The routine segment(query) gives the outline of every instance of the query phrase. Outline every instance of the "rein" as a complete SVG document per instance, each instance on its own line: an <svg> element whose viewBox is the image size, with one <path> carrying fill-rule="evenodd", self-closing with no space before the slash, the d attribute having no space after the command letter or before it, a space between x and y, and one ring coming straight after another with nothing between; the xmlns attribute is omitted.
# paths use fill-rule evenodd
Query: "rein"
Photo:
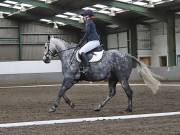
<svg viewBox="0 0 180 135"><path fill-rule="evenodd" d="M76 46L74 47L69 48L64 50L58 51L57 54L54 55L53 56L53 52L49 49L49 42L48 45L48 52L50 52L52 54L50 55L54 57L59 56L57 55L59 54L66 51L76 48L78 48ZM48 54L50 53L46 53Z"/></svg>
<svg viewBox="0 0 180 135"><path fill-rule="evenodd" d="M76 48L77 47L73 47L63 50L57 52L58 54L66 51L69 50Z"/></svg>

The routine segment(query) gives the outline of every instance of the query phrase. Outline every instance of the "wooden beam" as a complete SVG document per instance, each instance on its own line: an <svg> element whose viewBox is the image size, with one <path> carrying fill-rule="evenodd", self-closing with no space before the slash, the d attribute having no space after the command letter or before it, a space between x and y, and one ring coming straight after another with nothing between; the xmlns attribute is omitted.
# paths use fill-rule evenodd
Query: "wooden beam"
<svg viewBox="0 0 180 135"><path fill-rule="evenodd" d="M175 66L176 64L176 45L175 30L175 14L172 12L171 12L167 14L168 18L167 23L167 44L168 48L167 46L168 50L168 66Z"/></svg>
<svg viewBox="0 0 180 135"><path fill-rule="evenodd" d="M129 53L133 56L138 57L137 46L137 28L136 24L131 24L131 26L128 33L129 33L128 40L129 40L128 45L128 49Z"/></svg>

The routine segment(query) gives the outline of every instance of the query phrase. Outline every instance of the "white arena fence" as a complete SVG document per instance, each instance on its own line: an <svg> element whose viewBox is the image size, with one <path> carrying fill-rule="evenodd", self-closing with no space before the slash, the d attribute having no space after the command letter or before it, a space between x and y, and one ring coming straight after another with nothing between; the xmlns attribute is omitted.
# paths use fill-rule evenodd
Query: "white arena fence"
<svg viewBox="0 0 180 135"><path fill-rule="evenodd" d="M58 60L52 60L50 64L46 64L42 61L18 61L4 62L0 62L0 85L6 85L10 84L14 85L14 84L18 85L31 84L43 84L54 83L58 83L62 82L63 78L61 64L62 63ZM180 79L180 67L178 66L174 66L176 67L155 67L151 68L152 72L153 72L163 77L163 81L179 81ZM131 81L142 81L142 80L137 72L137 70L133 70L133 71L130 78Z"/></svg>

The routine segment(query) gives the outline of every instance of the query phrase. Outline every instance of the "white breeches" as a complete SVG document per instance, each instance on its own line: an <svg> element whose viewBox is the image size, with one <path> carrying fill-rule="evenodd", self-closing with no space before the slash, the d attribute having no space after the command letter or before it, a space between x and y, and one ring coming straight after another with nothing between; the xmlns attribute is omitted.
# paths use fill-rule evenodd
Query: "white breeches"
<svg viewBox="0 0 180 135"><path fill-rule="evenodd" d="M83 47L81 47L80 51L79 49L79 54L84 53L86 53L94 49L99 46L100 46L100 44L99 40L95 40L87 42Z"/></svg>

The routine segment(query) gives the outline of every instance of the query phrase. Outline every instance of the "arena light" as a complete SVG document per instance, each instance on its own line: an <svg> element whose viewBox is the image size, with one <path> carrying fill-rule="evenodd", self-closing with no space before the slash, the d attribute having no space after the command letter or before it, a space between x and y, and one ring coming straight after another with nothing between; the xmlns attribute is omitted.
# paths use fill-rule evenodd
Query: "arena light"
<svg viewBox="0 0 180 135"><path fill-rule="evenodd" d="M81 9L86 10L91 10L95 12L97 11L97 9L90 7L85 7Z"/></svg>
<svg viewBox="0 0 180 135"><path fill-rule="evenodd" d="M45 3L50 4L56 1L59 1L57 0L45 0Z"/></svg>
<svg viewBox="0 0 180 135"><path fill-rule="evenodd" d="M150 2L154 2L154 3L163 1L161 0L149 0Z"/></svg>
<svg viewBox="0 0 180 135"><path fill-rule="evenodd" d="M110 16L114 16L118 13L121 13L126 11L128 10L119 9L121 8L111 7L113 8L109 8L110 12L109 16L110 14Z"/></svg>
<svg viewBox="0 0 180 135"><path fill-rule="evenodd" d="M60 14L59 14L55 16L57 17L64 18L68 18L68 16Z"/></svg>
<svg viewBox="0 0 180 135"><path fill-rule="evenodd" d="M108 7L105 5L100 4L96 4L94 5L92 6L94 7L103 9Z"/></svg>
<svg viewBox="0 0 180 135"><path fill-rule="evenodd" d="M78 21L81 19L77 17L70 17L69 19L73 20Z"/></svg>
<svg viewBox="0 0 180 135"><path fill-rule="evenodd" d="M52 3L51 2L50 0L40 0L38 1L42 1L48 4L48 3Z"/></svg>
<svg viewBox="0 0 180 135"><path fill-rule="evenodd" d="M132 4L143 6L147 5L147 3L139 1L135 2Z"/></svg>
<svg viewBox="0 0 180 135"><path fill-rule="evenodd" d="M132 0L117 0L115 1L126 2L132 2Z"/></svg>
<svg viewBox="0 0 180 135"><path fill-rule="evenodd" d="M6 12L0 11L0 13L5 14L10 14L10 12Z"/></svg>
<svg viewBox="0 0 180 135"><path fill-rule="evenodd" d="M104 14L108 14L108 15L112 12L105 10L100 10L97 12Z"/></svg>
<svg viewBox="0 0 180 135"><path fill-rule="evenodd" d="M155 6L156 5L164 3L173 1L175 0L162 0L160 1L152 0L152 2Z"/></svg>
<svg viewBox="0 0 180 135"><path fill-rule="evenodd" d="M62 22L49 20L50 19L40 19L40 21L45 22L49 24L53 24L53 28L57 29L59 25L60 26L65 26L66 24Z"/></svg>
<svg viewBox="0 0 180 135"><path fill-rule="evenodd" d="M45 2L47 0L38 0L41 1Z"/></svg>
<svg viewBox="0 0 180 135"><path fill-rule="evenodd" d="M180 12L176 12L176 14L180 15Z"/></svg>
<svg viewBox="0 0 180 135"><path fill-rule="evenodd" d="M70 12L66 12L62 14L72 16L78 16L78 14Z"/></svg>
<svg viewBox="0 0 180 135"><path fill-rule="evenodd" d="M61 26L65 26L66 24L62 22L56 21L56 25L57 24Z"/></svg>
<svg viewBox="0 0 180 135"><path fill-rule="evenodd" d="M40 21L47 22L47 23L51 23L52 21L48 19L40 19Z"/></svg>
<svg viewBox="0 0 180 135"><path fill-rule="evenodd" d="M57 0L37 0L40 1L47 3L45 4L50 4L56 1L59 1Z"/></svg>
<svg viewBox="0 0 180 135"><path fill-rule="evenodd" d="M22 3L21 6L28 7L29 8L33 7L33 5Z"/></svg>
<svg viewBox="0 0 180 135"><path fill-rule="evenodd" d="M116 12L121 12L122 10L122 9L114 7L112 7L110 8L109 9Z"/></svg>
<svg viewBox="0 0 180 135"><path fill-rule="evenodd" d="M4 1L4 2L9 4L13 4L14 5L18 3L18 2L7 0Z"/></svg>
<svg viewBox="0 0 180 135"><path fill-rule="evenodd" d="M11 5L3 3L0 3L0 6L5 7L11 7Z"/></svg>
<svg viewBox="0 0 180 135"><path fill-rule="evenodd" d="M174 1L176 0L146 0L150 3L149 4L147 4L152 6L160 4L169 2Z"/></svg>
<svg viewBox="0 0 180 135"><path fill-rule="evenodd" d="M52 3L52 1L51 0L47 0L44 2L48 4Z"/></svg>
<svg viewBox="0 0 180 135"><path fill-rule="evenodd" d="M15 5L11 7L15 9L21 10L21 6L18 4Z"/></svg>

